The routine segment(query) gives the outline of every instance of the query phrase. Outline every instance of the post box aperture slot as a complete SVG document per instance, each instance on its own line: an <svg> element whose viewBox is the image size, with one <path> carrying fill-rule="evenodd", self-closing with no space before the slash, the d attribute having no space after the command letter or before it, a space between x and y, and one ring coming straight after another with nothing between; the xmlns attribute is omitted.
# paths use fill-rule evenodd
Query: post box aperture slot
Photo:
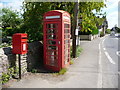
<svg viewBox="0 0 120 90"><path fill-rule="evenodd" d="M23 43L27 43L27 41L20 41Z"/></svg>
<svg viewBox="0 0 120 90"><path fill-rule="evenodd" d="M21 37L21 39L29 39L26 37Z"/></svg>

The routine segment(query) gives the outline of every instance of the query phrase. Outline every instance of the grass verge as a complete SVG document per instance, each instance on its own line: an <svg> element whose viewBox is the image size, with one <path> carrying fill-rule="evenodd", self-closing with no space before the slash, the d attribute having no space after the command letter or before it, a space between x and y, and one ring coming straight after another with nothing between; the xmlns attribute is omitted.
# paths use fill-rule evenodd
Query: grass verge
<svg viewBox="0 0 120 90"><path fill-rule="evenodd" d="M58 72L53 74L56 75L63 75L67 72L67 68L63 68Z"/></svg>

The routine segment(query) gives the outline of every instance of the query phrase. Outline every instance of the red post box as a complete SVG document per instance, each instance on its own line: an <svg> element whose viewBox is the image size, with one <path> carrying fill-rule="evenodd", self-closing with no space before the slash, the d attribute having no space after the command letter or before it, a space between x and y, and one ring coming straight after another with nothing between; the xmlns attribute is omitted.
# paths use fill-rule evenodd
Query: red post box
<svg viewBox="0 0 120 90"><path fill-rule="evenodd" d="M54 10L52 11L46 12L44 15L44 28L43 26L44 38L43 36L44 40L44 64L47 69L55 71L59 71L63 68L67 67L69 65L70 61L70 26L71 28L70 14L68 12L61 10Z"/></svg>
<svg viewBox="0 0 120 90"><path fill-rule="evenodd" d="M15 54L26 54L27 52L27 34L23 33L17 33L15 34L14 34L12 38L13 52Z"/></svg>

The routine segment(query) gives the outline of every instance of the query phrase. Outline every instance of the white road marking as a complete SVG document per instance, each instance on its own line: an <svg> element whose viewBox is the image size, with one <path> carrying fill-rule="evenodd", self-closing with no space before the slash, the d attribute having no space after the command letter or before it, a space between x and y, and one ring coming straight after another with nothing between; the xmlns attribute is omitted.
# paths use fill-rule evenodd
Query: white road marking
<svg viewBox="0 0 120 90"><path fill-rule="evenodd" d="M119 39L117 38L113 38L117 40Z"/></svg>
<svg viewBox="0 0 120 90"><path fill-rule="evenodd" d="M101 59L102 55L101 46L102 43L102 47L103 49L105 54L110 62L110 63L115 64L115 63L110 56L106 50L105 46L104 48L104 43L106 38L104 38L106 37L102 38L99 44L99 68L98 72L99 70L98 77L98 81L97 86L98 88L102 88L103 84L102 86L103 81L102 78L103 80L102 71L102 57ZM118 52L117 51L117 53L118 53Z"/></svg>
<svg viewBox="0 0 120 90"><path fill-rule="evenodd" d="M120 51L117 51L116 53L119 57L120 55Z"/></svg>
<svg viewBox="0 0 120 90"><path fill-rule="evenodd" d="M103 48L104 51L106 51L106 48Z"/></svg>
<svg viewBox="0 0 120 90"><path fill-rule="evenodd" d="M99 70L98 77L98 81L97 86L98 88L102 88L102 81L103 83L102 78L102 70L101 57L101 45L100 47L101 44L99 42L99 68L98 72Z"/></svg>
<svg viewBox="0 0 120 90"><path fill-rule="evenodd" d="M102 46L105 51L106 49L104 46L105 37L102 41Z"/></svg>
<svg viewBox="0 0 120 90"><path fill-rule="evenodd" d="M120 75L120 72L118 72L118 75Z"/></svg>
<svg viewBox="0 0 120 90"><path fill-rule="evenodd" d="M105 37L102 42L102 46L104 46Z"/></svg>
<svg viewBox="0 0 120 90"><path fill-rule="evenodd" d="M110 62L110 63L115 64L115 63L106 50L105 52L104 52Z"/></svg>
<svg viewBox="0 0 120 90"><path fill-rule="evenodd" d="M101 48L99 43L99 66L101 63Z"/></svg>
<svg viewBox="0 0 120 90"><path fill-rule="evenodd" d="M106 50L106 48L104 46L104 42L106 38L104 38L102 42L103 49L105 54L110 62L110 63L115 64L115 63Z"/></svg>

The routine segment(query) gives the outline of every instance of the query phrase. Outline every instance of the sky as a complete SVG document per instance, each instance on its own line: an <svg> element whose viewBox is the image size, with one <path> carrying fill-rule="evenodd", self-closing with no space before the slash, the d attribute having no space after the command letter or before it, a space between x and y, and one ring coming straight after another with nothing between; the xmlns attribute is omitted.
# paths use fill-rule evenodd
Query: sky
<svg viewBox="0 0 120 90"><path fill-rule="evenodd" d="M107 8L104 8L103 7L102 12L106 12L107 15L108 27L110 29L116 25L120 27L120 25L118 25L118 3L120 0L106 0L106 2L105 2L107 6ZM5 7L10 7L14 10L17 10L19 12L23 12L21 11L22 7L21 9L22 3L23 0L1 0L0 3L0 8ZM120 3L119 6L120 8Z"/></svg>
<svg viewBox="0 0 120 90"><path fill-rule="evenodd" d="M118 5L118 3L120 0L107 0L107 2L105 2L107 6L107 8L104 8L103 11L106 12L107 15L108 27L110 29L116 25L119 26L118 23L118 7L120 7L120 5Z"/></svg>

